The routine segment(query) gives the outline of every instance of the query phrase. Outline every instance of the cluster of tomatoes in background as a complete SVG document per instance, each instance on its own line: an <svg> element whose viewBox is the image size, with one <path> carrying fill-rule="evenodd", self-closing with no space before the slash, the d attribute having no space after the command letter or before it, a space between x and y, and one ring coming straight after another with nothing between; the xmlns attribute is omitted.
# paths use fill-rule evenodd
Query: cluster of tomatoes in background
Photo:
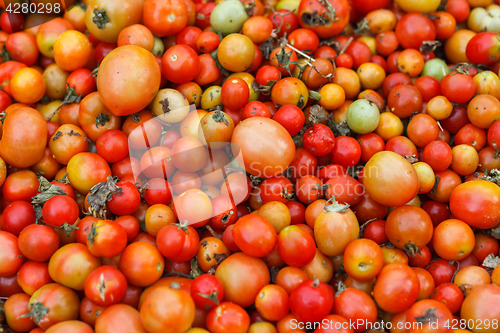
<svg viewBox="0 0 500 333"><path fill-rule="evenodd" d="M452 332L500 333L500 72L500 9L499 0L222 0L86 0L64 3L62 15L16 12L16 1L2 1L4 11L0 16L0 112L0 210L0 323L2 332L59 333L162 333L383 332L370 325L383 321L390 333ZM35 0L36 8L45 8L47 1Z"/></svg>

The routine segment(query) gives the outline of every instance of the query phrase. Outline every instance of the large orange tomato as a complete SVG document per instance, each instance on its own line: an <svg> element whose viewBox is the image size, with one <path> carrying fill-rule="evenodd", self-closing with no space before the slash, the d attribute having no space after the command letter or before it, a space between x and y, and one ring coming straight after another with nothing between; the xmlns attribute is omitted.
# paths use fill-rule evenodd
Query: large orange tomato
<svg viewBox="0 0 500 333"><path fill-rule="evenodd" d="M475 287L466 298L465 298L460 311L461 318L471 325L470 329L474 332L489 333L500 333L500 327L498 322L500 317L500 307L497 305L500 304L500 286L489 284ZM473 323L482 323L482 325L475 324ZM487 327L486 323L491 323Z"/></svg>
<svg viewBox="0 0 500 333"><path fill-rule="evenodd" d="M390 151L377 152L366 164L363 179L363 183L368 194L376 201L387 206L400 206L407 203L416 196L419 188L419 182L417 174L411 163L398 154Z"/></svg>
<svg viewBox="0 0 500 333"><path fill-rule="evenodd" d="M142 18L143 6L144 0L91 0L87 2L87 7L85 20L86 26L90 33L99 40L104 42L113 43L117 41L119 33L126 27L135 24L140 23Z"/></svg>
<svg viewBox="0 0 500 333"><path fill-rule="evenodd" d="M151 102L156 95L159 89L161 78L161 72L160 67L154 55L143 48L133 45L125 45L117 48L110 52L103 60L99 68L96 83L104 105L114 114L118 116L125 116L142 110Z"/></svg>
<svg viewBox="0 0 500 333"><path fill-rule="evenodd" d="M494 183L484 180L473 180L459 185L452 191L450 199L450 209L452 214L472 227L483 229L489 229L494 227L500 223L500 188Z"/></svg>
<svg viewBox="0 0 500 333"><path fill-rule="evenodd" d="M111 171L107 162L99 155L89 152L83 152L75 155L70 159L67 165L68 178L72 186L83 194L87 194L92 187L98 183L106 181L107 177L111 175Z"/></svg>
<svg viewBox="0 0 500 333"><path fill-rule="evenodd" d="M144 4L143 23L156 35L162 37L174 35L181 31L188 24L188 9L184 1L172 0L145 0Z"/></svg>
<svg viewBox="0 0 500 333"><path fill-rule="evenodd" d="M292 138L285 128L275 121L271 119L263 117L251 117L241 122L235 127L232 137L232 149L235 156L241 155L247 172L253 175L265 178L270 178L282 174L288 167L294 158L295 150L295 146Z"/></svg>
<svg viewBox="0 0 500 333"><path fill-rule="evenodd" d="M249 256L241 252L239 252L230 256L221 263L217 269L215 275L224 285L224 300L233 302L243 307L247 307L253 304L258 293L265 285L269 284L270 278L270 274L267 266L261 259Z"/></svg>
<svg viewBox="0 0 500 333"><path fill-rule="evenodd" d="M9 164L15 167L23 168L32 166L42 159L47 142L47 136L46 121L38 111L29 107L23 107L10 111L7 115L3 124L3 134L0 143L0 156Z"/></svg>

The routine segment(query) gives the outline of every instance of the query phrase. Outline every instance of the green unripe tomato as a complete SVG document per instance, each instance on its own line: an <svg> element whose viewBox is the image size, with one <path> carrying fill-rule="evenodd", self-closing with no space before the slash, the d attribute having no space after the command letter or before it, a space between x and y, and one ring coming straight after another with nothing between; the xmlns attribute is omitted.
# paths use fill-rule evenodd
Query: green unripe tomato
<svg viewBox="0 0 500 333"><path fill-rule="evenodd" d="M240 31L244 23L249 17L244 6L242 2L238 0L224 0L218 4L213 10L210 16L210 23L213 29L224 34L236 33Z"/></svg>
<svg viewBox="0 0 500 333"><path fill-rule="evenodd" d="M350 129L357 133L362 134L370 133L376 129L379 123L380 117L380 113L378 108L374 102L364 99L360 99L353 102L349 107L347 111L346 116L347 123Z"/></svg>
<svg viewBox="0 0 500 333"><path fill-rule="evenodd" d="M444 76L450 72L450 69L446 63L446 62L441 59L437 58L436 58L426 61L421 75L424 76L431 76L435 78L440 81L441 81Z"/></svg>

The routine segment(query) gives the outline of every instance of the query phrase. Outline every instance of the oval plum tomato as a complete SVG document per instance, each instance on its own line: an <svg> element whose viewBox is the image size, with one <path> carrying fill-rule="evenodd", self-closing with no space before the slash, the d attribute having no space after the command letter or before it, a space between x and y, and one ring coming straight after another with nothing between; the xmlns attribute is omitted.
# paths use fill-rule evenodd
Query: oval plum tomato
<svg viewBox="0 0 500 333"><path fill-rule="evenodd" d="M214 307L219 305L222 301L224 297L224 288L220 280L216 277L212 275L208 274L201 274L192 281L190 292L191 296L197 307L199 308L208 310Z"/></svg>
<svg viewBox="0 0 500 333"><path fill-rule="evenodd" d="M324 156L330 153L334 148L336 141L335 137L332 131L328 126L321 124L313 124L303 135L303 144L304 148L312 154L316 156Z"/></svg>
<svg viewBox="0 0 500 333"><path fill-rule="evenodd" d="M368 194L376 201L387 206L398 206L403 205L410 201L418 193L419 183L416 172L411 164L405 159L396 153L387 151L375 153L365 166L365 172L363 178L363 183Z"/></svg>
<svg viewBox="0 0 500 333"><path fill-rule="evenodd" d="M117 48L110 52L103 60L99 68L96 81L98 90L104 104L114 115L125 116L142 110L152 101L159 89L161 77L161 70L155 57L149 52L143 48L133 45L126 45ZM137 69L132 69L130 63L140 64L141 73L137 73ZM137 87L144 87L138 90Z"/></svg>
<svg viewBox="0 0 500 333"><path fill-rule="evenodd" d="M2 129L2 136L0 142L0 156L10 165L21 168L29 167L35 164L41 160L47 143L47 123L39 111L28 107L21 107L14 110L10 111L4 119ZM26 128L30 129L28 132Z"/></svg>
<svg viewBox="0 0 500 333"><path fill-rule="evenodd" d="M386 311L394 313L403 311L409 308L417 299L419 292L419 280L417 275L412 268L406 265L397 263L385 265L378 277L373 290L373 297L379 307Z"/></svg>
<svg viewBox="0 0 500 333"><path fill-rule="evenodd" d="M278 238L275 230L272 224L268 220L261 216L254 214L250 214L242 217L236 222L233 231L233 237L236 244L244 253L256 257L262 257L270 253L274 248Z"/></svg>
<svg viewBox="0 0 500 333"><path fill-rule="evenodd" d="M278 241L277 243L279 256L290 266L301 267L309 263L314 258L316 250L314 243L314 239L312 235L297 225L290 225L281 230L278 236Z"/></svg>
<svg viewBox="0 0 500 333"><path fill-rule="evenodd" d="M99 257L114 257L122 252L127 244L127 234L125 230L121 225L109 220L100 220L92 224L91 230L87 239L87 247L92 254Z"/></svg>
<svg viewBox="0 0 500 333"><path fill-rule="evenodd" d="M119 270L114 267L104 265L94 270L87 278L84 286L85 296L94 303L100 306L109 306L120 302L125 296L127 288L127 281L124 275Z"/></svg>
<svg viewBox="0 0 500 333"><path fill-rule="evenodd" d="M243 107L247 103L249 96L249 89L247 83L242 79L236 77L226 80L222 86L221 93L221 100L223 105L231 109L239 109Z"/></svg>
<svg viewBox="0 0 500 333"><path fill-rule="evenodd" d="M472 227L482 229L487 229L495 227L500 219L500 188L493 183L483 180L474 180L458 185L451 194L450 201L450 209L452 214Z"/></svg>
<svg viewBox="0 0 500 333"><path fill-rule="evenodd" d="M359 223L354 212L350 209L348 205L340 204L333 197L324 205L320 206L322 209L312 223L314 230L314 237L319 250L324 254L330 256L334 256L342 254L349 243L359 237ZM309 223L306 209L306 221Z"/></svg>
<svg viewBox="0 0 500 333"><path fill-rule="evenodd" d="M290 295L289 302L291 312L302 322L308 323L321 321L326 316L330 313L334 304L333 289L327 284L316 279L314 280L307 280L303 282L294 289Z"/></svg>
<svg viewBox="0 0 500 333"><path fill-rule="evenodd" d="M243 159L246 171L253 175L265 178L268 178L282 174L294 159L295 145L292 138L285 128L277 122L271 119L263 117L251 117L240 122L235 128L231 139L233 154L236 156L241 155Z"/></svg>
<svg viewBox="0 0 500 333"><path fill-rule="evenodd" d="M45 223L51 226L56 227L60 227L65 224L72 225L75 223L79 216L79 208L77 204L74 199L65 195L56 195L47 200L43 206L42 211L42 216Z"/></svg>

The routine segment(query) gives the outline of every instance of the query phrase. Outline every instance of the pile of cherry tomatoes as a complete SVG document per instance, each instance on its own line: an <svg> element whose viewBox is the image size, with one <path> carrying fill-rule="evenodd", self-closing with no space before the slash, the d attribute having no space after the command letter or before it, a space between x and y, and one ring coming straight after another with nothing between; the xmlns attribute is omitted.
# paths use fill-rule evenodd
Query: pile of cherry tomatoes
<svg viewBox="0 0 500 333"><path fill-rule="evenodd" d="M0 30L0 331L40 333L191 333L380 332L403 333L446 332L500 333L500 2L496 0L91 0L59 1L1 1Z"/></svg>

